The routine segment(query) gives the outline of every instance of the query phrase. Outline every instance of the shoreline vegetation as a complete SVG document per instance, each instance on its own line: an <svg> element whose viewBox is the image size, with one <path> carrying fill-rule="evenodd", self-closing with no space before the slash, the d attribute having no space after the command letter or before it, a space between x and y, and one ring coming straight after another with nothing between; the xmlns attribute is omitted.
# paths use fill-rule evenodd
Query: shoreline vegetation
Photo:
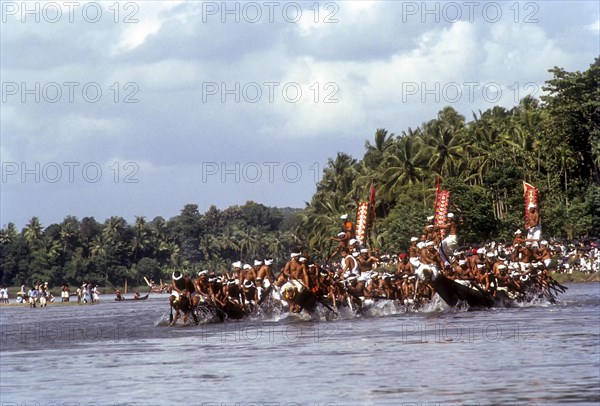
<svg viewBox="0 0 600 406"><path fill-rule="evenodd" d="M557 67L549 69L551 76L543 88L545 93L538 99L529 94L511 109L498 106L473 113L470 121L450 106L443 108L436 117L415 128L408 128L396 134L377 128L373 141L365 141L364 157L356 159L343 151L328 160L314 194L304 209L270 207L251 201L221 210L214 205L202 214L196 204L186 204L177 216L167 220L159 216L151 220L139 215L131 225L123 217L113 216L100 223L93 217L66 216L61 223L47 225L35 216L19 231L13 222L0 228L0 284L6 286L35 285L46 282L51 286L80 286L84 281L103 286L143 285L143 278L168 281L175 270L194 274L204 269L221 273L237 261L251 263L255 259L274 258L274 269L280 269L291 253L304 249L317 262L327 262L335 248L332 238L340 231L340 215L349 215L349 222L355 221L359 200L369 201L372 223L365 232L365 246L382 254L406 253L412 237L420 237L426 217L433 215L437 185L449 194L449 208L463 220L458 231L459 244L512 241L516 230L524 227L525 216L522 181L528 182L539 190L538 202L543 238L584 252L599 241L591 236L600 236L600 64L597 57L586 71L569 72Z"/></svg>
<svg viewBox="0 0 600 406"><path fill-rule="evenodd" d="M596 282L600 282L600 272L591 273L573 272L572 274L564 273L552 272L551 275L557 282L562 283L581 283Z"/></svg>

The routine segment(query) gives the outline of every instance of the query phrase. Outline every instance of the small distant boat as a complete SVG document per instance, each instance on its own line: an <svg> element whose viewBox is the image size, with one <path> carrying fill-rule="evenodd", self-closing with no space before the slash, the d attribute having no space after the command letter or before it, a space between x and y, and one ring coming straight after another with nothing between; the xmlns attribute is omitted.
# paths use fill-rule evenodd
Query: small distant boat
<svg viewBox="0 0 600 406"><path fill-rule="evenodd" d="M126 298L122 297L119 299L120 298L115 298L115 301L119 302L124 301L140 301L147 300L149 296L149 294L146 294L146 295L138 297L139 298Z"/></svg>

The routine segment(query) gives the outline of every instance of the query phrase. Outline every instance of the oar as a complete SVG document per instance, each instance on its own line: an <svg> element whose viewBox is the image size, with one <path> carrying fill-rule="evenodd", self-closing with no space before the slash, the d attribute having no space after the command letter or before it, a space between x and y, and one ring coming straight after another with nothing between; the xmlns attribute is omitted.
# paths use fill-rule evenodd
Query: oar
<svg viewBox="0 0 600 406"><path fill-rule="evenodd" d="M281 276L281 272L276 276L278 277L274 277L274 280L265 291L264 291L262 296L257 303L257 306L260 306L266 299L270 294L274 287L276 282L279 278Z"/></svg>

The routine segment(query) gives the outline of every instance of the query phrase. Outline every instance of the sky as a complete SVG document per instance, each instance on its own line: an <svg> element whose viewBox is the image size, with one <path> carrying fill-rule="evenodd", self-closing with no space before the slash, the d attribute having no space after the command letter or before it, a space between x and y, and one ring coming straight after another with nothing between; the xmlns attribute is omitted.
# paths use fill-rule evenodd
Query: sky
<svg viewBox="0 0 600 406"><path fill-rule="evenodd" d="M213 204L222 209L251 200L276 207L302 207L311 199L328 159L343 151L360 160L366 144L380 127L397 134L433 119L444 106L452 106L470 121L474 113L499 105L510 108L529 93L539 98L550 67L559 66L569 71L584 70L600 55L600 4L596 1L530 1L462 2L340 1L278 2L123 1L97 2L69 1L1 1L0 48L1 97L0 110L0 226L13 222L20 229L35 215L44 226L61 222L67 215L92 216L102 222L111 216L121 216L131 223L136 216L169 218L178 214L185 204L195 203L203 213Z"/></svg>

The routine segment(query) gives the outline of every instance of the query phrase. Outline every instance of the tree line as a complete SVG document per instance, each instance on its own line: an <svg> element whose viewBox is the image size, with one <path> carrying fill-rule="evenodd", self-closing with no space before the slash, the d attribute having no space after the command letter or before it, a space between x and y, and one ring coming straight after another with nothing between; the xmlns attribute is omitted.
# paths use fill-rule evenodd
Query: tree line
<svg viewBox="0 0 600 406"><path fill-rule="evenodd" d="M600 57L584 72L568 72L557 66L548 71L553 75L543 88L546 94L539 99L529 96L522 99L518 106L508 109L498 106L474 113L470 122L451 107L443 108L435 118L414 129L409 128L399 134L378 128L372 141L366 141L363 158L356 159L343 152L329 159L315 193L304 209L272 208L253 202L220 210L213 206L201 214L196 204L185 204L179 215L167 220L159 216L150 221L139 215L131 225L121 217L111 217L102 223L89 216L80 220L68 215L61 223L45 226L34 216L20 232L11 222L0 230L0 284L9 285L47 281L52 284L80 285L83 280L108 285L122 285L126 279L133 284L141 284L144 276L154 280L167 277L173 269L197 270L201 269L224 270L233 260L274 257L280 264L301 244L322 260L333 250L331 237L340 230L340 214L355 214L358 201L367 199L371 184L376 188L375 221L369 232L368 246L391 252L406 249L411 236L419 235L426 216L433 214L436 183L451 192L452 209L464 219L459 238L465 243L491 239L510 240L517 228L523 227L524 213L522 180L534 184L540 191L540 213L544 236L573 239L600 235Z"/></svg>

